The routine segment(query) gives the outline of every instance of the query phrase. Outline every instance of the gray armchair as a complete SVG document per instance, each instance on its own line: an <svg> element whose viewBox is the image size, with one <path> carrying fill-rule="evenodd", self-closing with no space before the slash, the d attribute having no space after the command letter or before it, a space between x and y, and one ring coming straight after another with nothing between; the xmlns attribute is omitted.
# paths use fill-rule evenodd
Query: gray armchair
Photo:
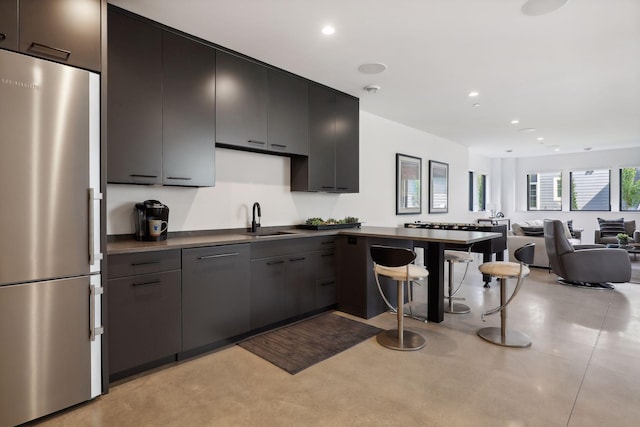
<svg viewBox="0 0 640 427"><path fill-rule="evenodd" d="M597 244L617 244L617 237L616 239L617 232L609 232L598 229L595 230L594 241ZM640 230L636 230L636 220L628 220L626 221L622 220L624 225L624 231L629 237L631 242L640 243ZM601 221L600 217L598 221ZM617 221L622 221L620 220L614 220ZM606 221L602 220L604 222L608 222Z"/></svg>
<svg viewBox="0 0 640 427"><path fill-rule="evenodd" d="M613 285L607 282L621 283L630 281L631 275L631 265L628 253L623 249L606 248L601 245L571 245L565 235L561 221L555 220L545 220L543 225L545 245L552 271L560 277L560 283L593 288L606 288L613 289Z"/></svg>

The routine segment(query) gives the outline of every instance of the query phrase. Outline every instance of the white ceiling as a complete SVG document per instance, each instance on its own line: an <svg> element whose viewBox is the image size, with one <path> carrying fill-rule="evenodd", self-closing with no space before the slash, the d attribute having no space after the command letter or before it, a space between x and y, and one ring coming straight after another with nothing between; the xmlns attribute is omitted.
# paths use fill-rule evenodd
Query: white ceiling
<svg viewBox="0 0 640 427"><path fill-rule="evenodd" d="M114 4L157 21L358 97L362 110L465 145L489 157L522 157L553 154L556 147L563 153L617 148L640 147L640 0L572 0L555 12L540 16L526 16L521 11L524 0L108 0ZM368 75L358 72L358 66L370 62L382 62L389 68L382 74ZM381 90L375 96L364 92L363 87L370 84L381 85ZM320 30L326 24L332 24L337 30L333 36L324 36ZM467 96L473 89L481 94L476 99ZM537 128L535 132L520 132L521 128ZM516 125L509 124L514 117L521 121Z"/></svg>

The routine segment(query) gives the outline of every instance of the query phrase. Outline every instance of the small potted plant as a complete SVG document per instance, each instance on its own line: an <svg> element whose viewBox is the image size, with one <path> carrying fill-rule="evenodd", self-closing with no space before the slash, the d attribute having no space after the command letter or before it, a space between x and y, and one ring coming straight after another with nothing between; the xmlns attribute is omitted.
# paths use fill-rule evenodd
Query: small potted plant
<svg viewBox="0 0 640 427"><path fill-rule="evenodd" d="M623 233L620 233L616 235L619 246L627 246L629 242L629 237L627 234Z"/></svg>

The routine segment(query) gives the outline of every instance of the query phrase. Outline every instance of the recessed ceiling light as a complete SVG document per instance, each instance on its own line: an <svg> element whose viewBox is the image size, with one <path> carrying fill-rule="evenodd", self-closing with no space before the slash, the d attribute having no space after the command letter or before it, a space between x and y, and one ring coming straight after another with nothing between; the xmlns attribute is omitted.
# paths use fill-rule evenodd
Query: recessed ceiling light
<svg viewBox="0 0 640 427"><path fill-rule="evenodd" d="M559 152L560 150L560 148L554 148L555 153L556 152Z"/></svg>
<svg viewBox="0 0 640 427"><path fill-rule="evenodd" d="M592 148L590 147L588 147L583 150L588 151L592 150Z"/></svg>
<svg viewBox="0 0 640 427"><path fill-rule="evenodd" d="M529 132L534 132L538 129L534 128L521 128L523 129L519 129L519 131L524 132L531 133Z"/></svg>
<svg viewBox="0 0 640 427"><path fill-rule="evenodd" d="M322 28L322 33L326 35L331 35L335 33L335 29L334 27L330 25L327 25Z"/></svg>
<svg viewBox="0 0 640 427"><path fill-rule="evenodd" d="M507 153L510 153L514 150L511 149L506 150Z"/></svg>
<svg viewBox="0 0 640 427"><path fill-rule="evenodd" d="M478 107L481 105L479 103L475 103L474 102L473 107Z"/></svg>
<svg viewBox="0 0 640 427"><path fill-rule="evenodd" d="M509 123L514 124L518 124L520 121L518 119L514 119Z"/></svg>
<svg viewBox="0 0 640 427"><path fill-rule="evenodd" d="M359 66L358 69L361 73L366 74L377 74L381 73L385 71L387 67L385 64L381 63L367 63Z"/></svg>
<svg viewBox="0 0 640 427"><path fill-rule="evenodd" d="M543 141L544 139L544 137L538 137L537 140L539 141Z"/></svg>
<svg viewBox="0 0 640 427"><path fill-rule="evenodd" d="M370 94L374 94L378 92L381 88L379 85L368 85L363 88L366 92Z"/></svg>
<svg viewBox="0 0 640 427"><path fill-rule="evenodd" d="M479 95L479 92L475 91L473 91L469 93L468 96L471 97L475 97Z"/></svg>
<svg viewBox="0 0 640 427"><path fill-rule="evenodd" d="M569 0L528 0L521 8L522 13L529 16L537 16L547 14L553 12L558 9L562 7Z"/></svg>

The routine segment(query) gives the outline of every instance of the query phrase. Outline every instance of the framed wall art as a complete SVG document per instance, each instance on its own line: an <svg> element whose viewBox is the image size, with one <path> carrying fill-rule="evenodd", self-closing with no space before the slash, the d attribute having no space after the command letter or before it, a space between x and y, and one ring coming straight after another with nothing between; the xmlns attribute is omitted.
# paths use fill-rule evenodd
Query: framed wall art
<svg viewBox="0 0 640 427"><path fill-rule="evenodd" d="M420 158L397 153L396 156L396 215L407 214L420 214L422 205L421 201L422 187L422 159Z"/></svg>
<svg viewBox="0 0 640 427"><path fill-rule="evenodd" d="M448 164L431 160L429 162L429 177L430 181L429 202L429 213L448 213Z"/></svg>

